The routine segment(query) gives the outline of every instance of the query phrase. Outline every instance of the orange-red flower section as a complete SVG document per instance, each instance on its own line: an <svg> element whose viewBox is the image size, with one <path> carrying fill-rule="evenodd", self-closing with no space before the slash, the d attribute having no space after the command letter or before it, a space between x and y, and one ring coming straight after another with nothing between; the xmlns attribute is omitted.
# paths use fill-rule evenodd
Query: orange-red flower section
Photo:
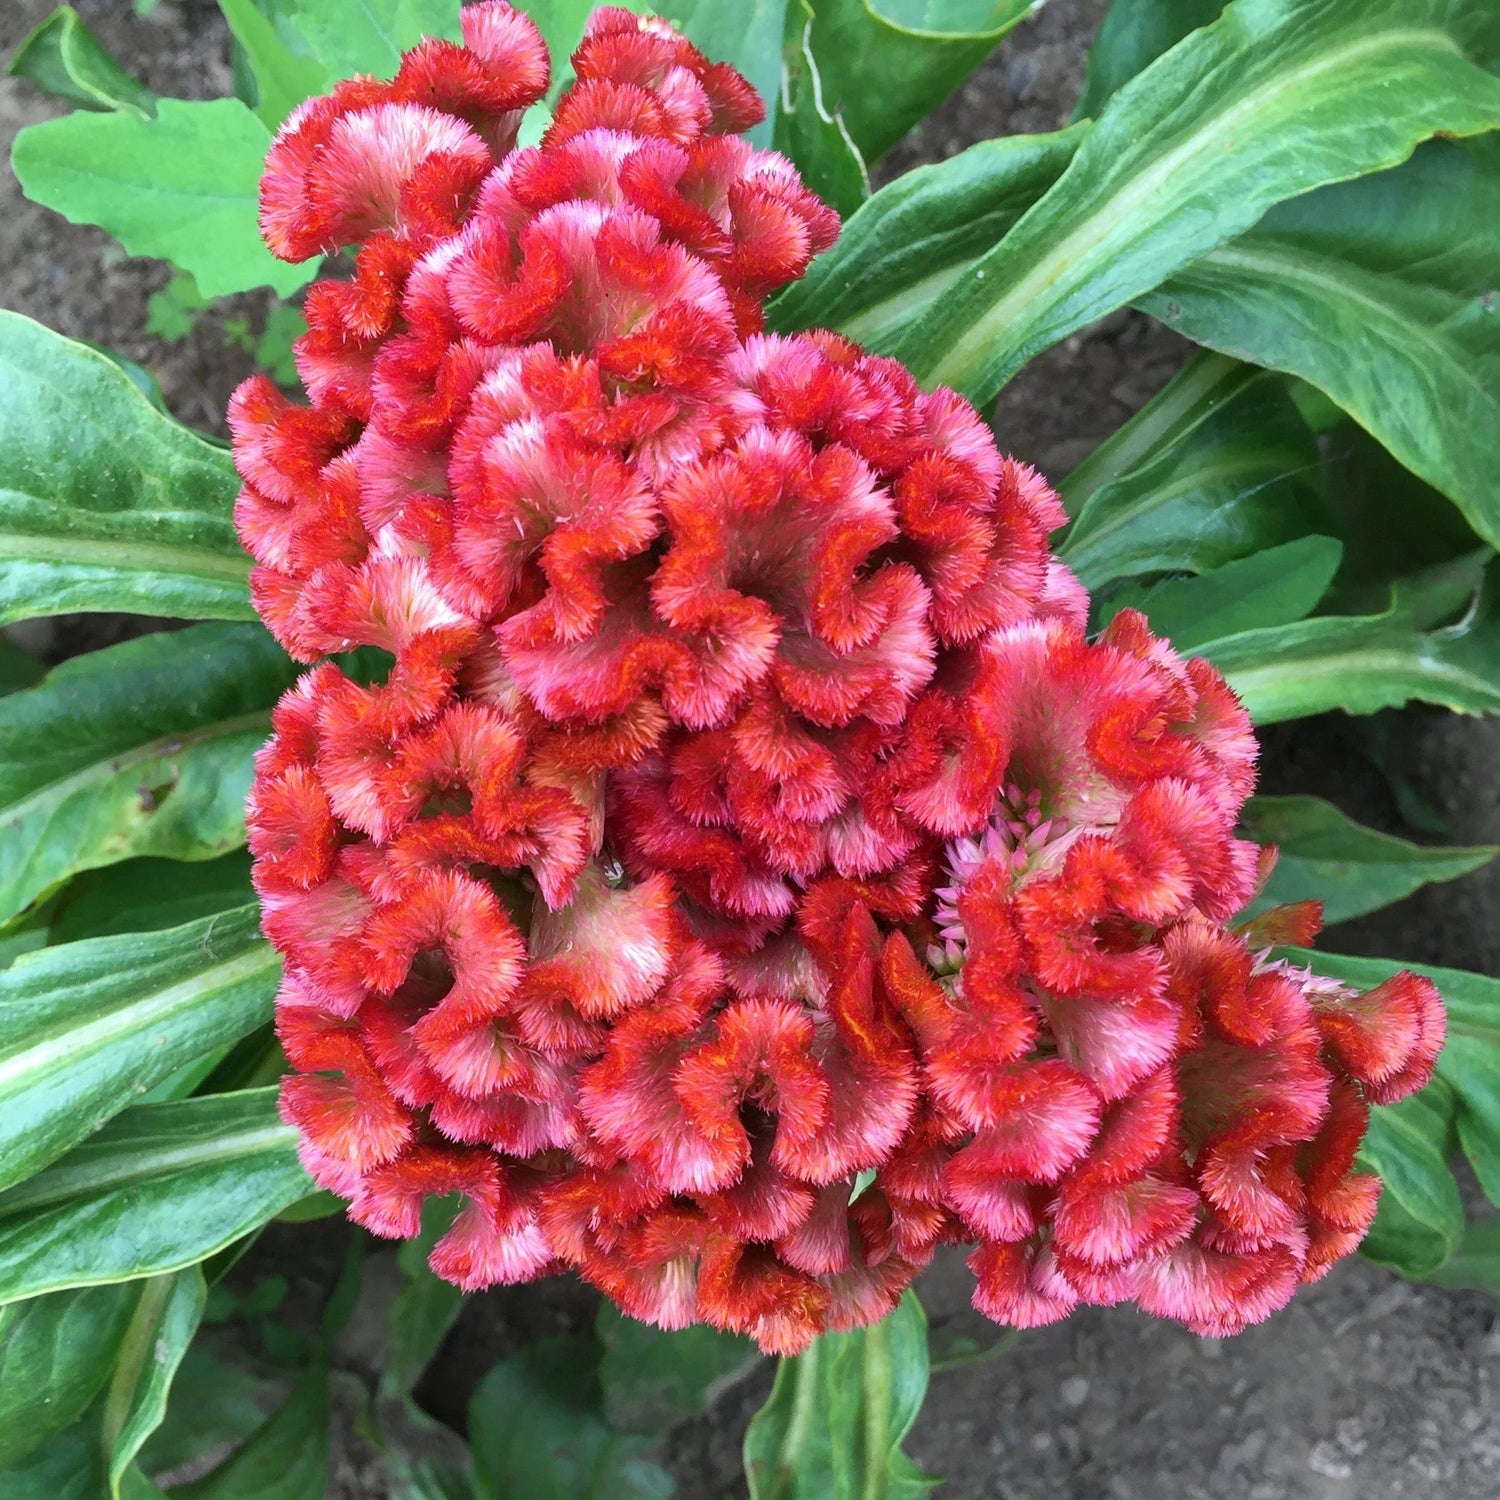
<svg viewBox="0 0 1500 1500"><path fill-rule="evenodd" d="M1001 454L971 406L832 334L766 335L762 303L833 242L838 224L785 159L742 138L764 111L747 82L661 24L615 8L596 11L538 145L517 146L524 118L547 94L550 59L532 23L500 0L462 11L463 43L424 42L390 82L354 78L292 114L268 155L260 223L273 252L292 260L358 246L349 277L313 286L296 359L312 404L297 407L261 377L242 385L230 407L254 602L274 634L310 670L279 706L250 801L250 838L267 934L286 958L277 1027L294 1070L282 1092L309 1170L377 1234L412 1236L426 1198L458 1194L463 1207L432 1255L438 1273L470 1289L574 1267L634 1315L673 1328L703 1319L783 1353L882 1316L941 1242L972 1244L982 1309L1022 1326L1122 1298L1216 1334L1264 1316L1360 1239L1377 1186L1352 1166L1369 1107L1422 1085L1441 1045L1442 1013L1430 986L1407 975L1363 997L1270 960L1271 943L1310 936L1316 915L1297 910L1229 928L1267 866L1232 830L1252 783L1255 746L1243 710L1211 667L1179 658L1128 612L1088 640L1086 596L1047 548L1062 507L1035 473ZM330 657L372 646L385 667L355 676Z"/></svg>

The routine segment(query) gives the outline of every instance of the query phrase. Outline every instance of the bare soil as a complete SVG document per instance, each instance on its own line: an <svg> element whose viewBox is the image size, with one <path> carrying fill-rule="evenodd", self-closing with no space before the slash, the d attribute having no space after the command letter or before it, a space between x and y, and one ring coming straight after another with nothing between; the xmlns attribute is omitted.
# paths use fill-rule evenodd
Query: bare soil
<svg viewBox="0 0 1500 1500"><path fill-rule="evenodd" d="M1344 1264L1271 1322L1229 1341L1207 1341L1125 1310L1086 1311L1059 1327L1014 1339L991 1358L937 1375L909 1446L928 1471L946 1476L945 1500L1486 1500L1500 1493L1500 1328L1490 1299L1407 1284L1358 1259ZM107 236L26 203L8 172L0 173L0 304L125 353L156 373L170 407L185 421L222 433L224 400L248 368L248 357L223 339L222 316L265 317L263 297L236 298L177 342L146 334L146 299L169 279L161 263L127 260ZM1003 442L1054 477L1063 474L1167 381L1186 355L1182 341L1138 314L1118 314L1037 359L1002 395L997 418ZM989 135L1056 128L1069 114L1104 0L1052 0L883 165L886 176ZM1500 841L1500 725L1415 709L1377 719L1389 766L1467 842ZM1500 975L1500 869L1491 868L1329 933L1328 947L1439 962ZM159 93L206 98L229 90L224 26L211 0L166 0L144 20L123 0L75 0L77 9L112 53ZM429 1411L459 1426L468 1392L489 1364L539 1335L585 1325L593 1313L593 1294L565 1281L476 1297L418 1392ZM1266 737L1264 790L1328 795L1362 820L1415 837L1367 752L1371 725L1335 716L1272 730ZM672 1437L667 1456L683 1500L743 1495L738 1448L744 1424L770 1384L765 1367ZM331 1224L267 1232L246 1273L285 1275L298 1298L315 1308L341 1261L342 1228ZM920 1288L938 1335L994 1343L997 1332L968 1309L964 1269L955 1259L936 1266ZM371 1453L344 1420L329 1494L343 1500L373 1500L388 1493ZM349 1368L366 1374L377 1359L383 1277L378 1270L343 1350ZM59 112L27 84L0 83L0 148L24 125ZM0 0L0 49L7 53L51 9L50 0ZM61 624L35 641L54 655L99 643L98 626Z"/></svg>

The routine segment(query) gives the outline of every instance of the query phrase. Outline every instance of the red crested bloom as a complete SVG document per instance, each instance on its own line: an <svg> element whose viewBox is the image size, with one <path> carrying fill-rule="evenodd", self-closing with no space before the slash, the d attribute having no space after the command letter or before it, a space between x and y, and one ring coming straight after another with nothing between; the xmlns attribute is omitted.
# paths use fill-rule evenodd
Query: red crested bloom
<svg viewBox="0 0 1500 1500"><path fill-rule="evenodd" d="M279 642L311 669L281 703L257 767L248 821L266 933L286 958L277 1027L294 1070L282 1093L310 1172L376 1234L414 1235L426 1196L458 1194L463 1207L432 1255L438 1273L469 1289L574 1267L632 1314L672 1328L706 1320L783 1353L883 1316L941 1241L974 1241L982 1307L1017 1323L1124 1296L1209 1330L1257 1316L1356 1242L1374 1208L1372 1186L1352 1165L1367 1107L1420 1085L1442 1035L1431 991L1408 976L1364 997L1267 962L1257 937L1225 929L1256 883L1257 852L1232 834L1253 777L1254 746L1243 711L1210 667L1181 660L1129 612L1089 642L1084 591L1047 548L1063 510L1039 476L1001 453L970 405L831 333L767 335L761 305L834 241L838 222L784 158L743 139L764 112L750 85L657 20L597 10L539 145L517 146L521 117L546 94L551 67L536 27L502 0L464 8L461 43L425 41L387 82L357 77L293 112L267 156L260 226L284 259L354 250L349 276L312 286L296 355L307 407L253 377L230 402L253 601ZM328 659L361 646L384 654L373 681Z"/></svg>

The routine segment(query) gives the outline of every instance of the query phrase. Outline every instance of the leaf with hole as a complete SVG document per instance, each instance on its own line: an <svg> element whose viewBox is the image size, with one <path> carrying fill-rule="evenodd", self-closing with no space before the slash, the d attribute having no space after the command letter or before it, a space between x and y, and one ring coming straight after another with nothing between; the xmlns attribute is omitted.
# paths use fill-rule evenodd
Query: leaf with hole
<svg viewBox="0 0 1500 1500"><path fill-rule="evenodd" d="M0 918L7 920L78 872L145 855L207 860L244 844L243 810L255 752L268 735L270 710L297 670L261 626L203 625L186 630L144 637L73 659L54 669L38 686L0 698Z"/></svg>

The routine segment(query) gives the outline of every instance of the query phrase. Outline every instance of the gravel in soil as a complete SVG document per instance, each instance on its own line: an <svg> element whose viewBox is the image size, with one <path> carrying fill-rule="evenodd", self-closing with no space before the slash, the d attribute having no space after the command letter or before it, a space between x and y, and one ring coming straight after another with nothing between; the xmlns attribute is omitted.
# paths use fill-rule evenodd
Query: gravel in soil
<svg viewBox="0 0 1500 1500"><path fill-rule="evenodd" d="M929 1471L945 1475L944 1500L1382 1500L1488 1500L1500 1491L1500 1328L1489 1299L1408 1284L1360 1260L1345 1263L1271 1322L1227 1342L1207 1341L1125 1310L1085 1311L1059 1327L1023 1336L994 1357L937 1375L909 1447ZM169 280L164 265L127 259L99 230L72 226L24 200L7 172L0 179L0 303L73 335L108 344L153 369L172 410L185 421L222 434L224 400L248 368L248 357L223 338L222 317L239 315L258 328L269 304L257 295L234 299L172 343L145 333L147 299ZM1118 313L1034 361L1002 394L996 420L1004 444L1057 478L1167 382L1186 355L1183 341L1137 314ZM1069 113L1104 0L1052 0L882 165L883 178L993 134L1054 129ZM1500 841L1500 725L1415 709L1375 720L1389 766L1467 842ZM1328 946L1500 972L1500 870L1487 869L1330 933ZM127 0L75 0L80 14L117 58L159 92L199 98L227 92L226 35L210 0L165 0L148 19L135 18ZM534 1337L587 1324L593 1296L564 1281L475 1298L418 1392L433 1413L458 1425L468 1393L490 1363ZM1267 734L1263 789L1324 794L1364 820L1405 834L1389 784L1368 757L1369 727L1334 715ZM666 1457L683 1500L744 1495L737 1450L744 1425L769 1386L765 1368L673 1435ZM338 1229L270 1232L242 1266L240 1276L285 1275L314 1309L340 1261ZM954 1257L934 1266L920 1288L937 1332L993 1342L995 1330L967 1308L966 1273ZM335 1500L374 1500L387 1494L377 1463L343 1414L329 1494ZM0 81L0 148L24 125L59 111L23 82ZM368 1374L379 1351L375 1303L368 1303L343 1343L348 1367ZM7 53L51 8L50 0L7 0L0 15L0 49ZM59 655L100 644L114 627L78 622L46 636L43 647Z"/></svg>

